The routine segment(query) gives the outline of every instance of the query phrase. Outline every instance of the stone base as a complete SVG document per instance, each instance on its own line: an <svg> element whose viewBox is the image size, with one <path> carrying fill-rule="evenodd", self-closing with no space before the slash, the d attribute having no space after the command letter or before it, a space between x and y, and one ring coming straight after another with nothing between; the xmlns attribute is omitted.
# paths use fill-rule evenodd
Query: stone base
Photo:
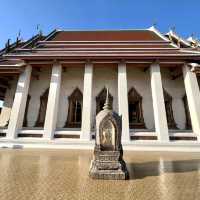
<svg viewBox="0 0 200 200"><path fill-rule="evenodd" d="M117 180L124 180L129 178L128 169L127 171L126 165L123 159L122 158L121 152L117 151L96 151L95 149L94 159L91 163L90 172L89 170L89 175L91 178L98 179Z"/></svg>
<svg viewBox="0 0 200 200"><path fill-rule="evenodd" d="M129 178L129 175L127 170L126 167L123 169L115 169L105 170L101 170L97 168L96 164L93 163L96 161L92 161L90 170L89 175L91 178L96 179L114 180L125 180Z"/></svg>

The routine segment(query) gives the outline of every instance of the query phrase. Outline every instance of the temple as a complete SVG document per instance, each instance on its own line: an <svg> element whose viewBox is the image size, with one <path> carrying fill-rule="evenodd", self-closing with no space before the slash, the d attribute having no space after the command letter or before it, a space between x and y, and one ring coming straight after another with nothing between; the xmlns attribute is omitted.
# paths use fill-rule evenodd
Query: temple
<svg viewBox="0 0 200 200"><path fill-rule="evenodd" d="M96 115L103 109L106 96L106 87L109 88L109 98L113 110L122 116L122 144L130 148L145 148L145 144L149 149L165 146L175 148L180 146L185 147L197 147L200 140L200 92L199 87L200 79L198 75L200 71L200 42L192 37L185 40L173 31L164 34L159 32L154 26L148 29L134 30L113 30L73 31L55 30L45 36L41 32L26 41L17 38L16 42L12 43L8 40L4 49L0 50L0 98L3 102L3 106L0 111L0 146L11 145L37 146L41 147L46 145L68 147L79 147L88 148L94 146L95 122Z"/></svg>

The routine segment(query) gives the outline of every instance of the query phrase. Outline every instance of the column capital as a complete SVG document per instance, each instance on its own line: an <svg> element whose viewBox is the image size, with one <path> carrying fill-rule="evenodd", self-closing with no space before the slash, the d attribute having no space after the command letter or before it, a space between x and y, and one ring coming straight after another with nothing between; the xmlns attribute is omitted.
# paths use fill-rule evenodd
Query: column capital
<svg viewBox="0 0 200 200"><path fill-rule="evenodd" d="M121 59L119 62L119 64L126 64L126 60L125 59Z"/></svg>
<svg viewBox="0 0 200 200"><path fill-rule="evenodd" d="M59 61L55 59L54 61L53 59L52 66L56 65L60 65L62 68L62 63Z"/></svg>
<svg viewBox="0 0 200 200"><path fill-rule="evenodd" d="M21 66L19 70L20 74L23 73L24 73L24 71L28 68L33 67L29 64L24 64L26 65Z"/></svg>
<svg viewBox="0 0 200 200"><path fill-rule="evenodd" d="M152 63L151 65L155 64L160 65L160 60L159 59L155 59Z"/></svg>
<svg viewBox="0 0 200 200"><path fill-rule="evenodd" d="M195 73L198 74L200 73L200 64L196 63L185 63L184 65L188 66L189 68L190 66L190 71Z"/></svg>
<svg viewBox="0 0 200 200"><path fill-rule="evenodd" d="M61 64L59 63L61 62L56 59L54 59L52 63L53 64Z"/></svg>
<svg viewBox="0 0 200 200"><path fill-rule="evenodd" d="M86 59L85 64L93 64L91 60L90 59Z"/></svg>

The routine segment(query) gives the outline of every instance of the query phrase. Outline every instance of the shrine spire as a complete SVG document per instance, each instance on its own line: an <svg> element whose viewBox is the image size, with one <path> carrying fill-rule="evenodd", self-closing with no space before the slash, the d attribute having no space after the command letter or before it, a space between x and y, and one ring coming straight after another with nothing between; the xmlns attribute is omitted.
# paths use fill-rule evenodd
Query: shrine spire
<svg viewBox="0 0 200 200"><path fill-rule="evenodd" d="M111 110L111 107L109 97L109 90L107 86L106 91L107 91L106 95L106 99L103 109L106 110Z"/></svg>

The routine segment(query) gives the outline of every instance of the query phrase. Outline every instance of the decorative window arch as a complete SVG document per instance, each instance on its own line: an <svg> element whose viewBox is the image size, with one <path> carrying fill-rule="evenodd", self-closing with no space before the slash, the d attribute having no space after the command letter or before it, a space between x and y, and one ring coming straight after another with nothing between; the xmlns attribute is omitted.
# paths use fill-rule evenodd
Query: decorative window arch
<svg viewBox="0 0 200 200"><path fill-rule="evenodd" d="M186 121L185 128L188 129L192 129L191 120L189 109L188 104L187 98L186 94L185 94L182 99L183 99L184 107L185 111Z"/></svg>
<svg viewBox="0 0 200 200"><path fill-rule="evenodd" d="M129 126L131 129L134 128L145 128L144 118L143 118L142 101L142 96L138 93L134 87L133 87L129 90L128 95L128 100L129 118Z"/></svg>
<svg viewBox="0 0 200 200"><path fill-rule="evenodd" d="M43 127L44 125L46 114L47 103L48 101L49 88L47 89L46 90L40 98L40 106L37 120L35 126L36 127Z"/></svg>
<svg viewBox="0 0 200 200"><path fill-rule="evenodd" d="M27 127L28 118L27 120L28 113L28 110L31 97L28 93L27 99L25 111L23 125L23 127Z"/></svg>
<svg viewBox="0 0 200 200"><path fill-rule="evenodd" d="M165 104L166 114L168 126L169 129L177 129L173 114L172 103L172 98L170 94L164 89L163 90L164 96L164 100Z"/></svg>
<svg viewBox="0 0 200 200"><path fill-rule="evenodd" d="M103 111L103 107L106 99L107 91L105 87L104 87L98 95L97 94L96 101L96 114L98 114L102 109ZM110 93L109 91L109 100L111 105L111 109L113 106L113 98L111 94Z"/></svg>
<svg viewBox="0 0 200 200"><path fill-rule="evenodd" d="M83 96L81 91L80 91L77 87L69 97L68 99L69 101L68 115L67 120L65 126L65 127L74 128L80 128L81 126L82 116L82 112Z"/></svg>

